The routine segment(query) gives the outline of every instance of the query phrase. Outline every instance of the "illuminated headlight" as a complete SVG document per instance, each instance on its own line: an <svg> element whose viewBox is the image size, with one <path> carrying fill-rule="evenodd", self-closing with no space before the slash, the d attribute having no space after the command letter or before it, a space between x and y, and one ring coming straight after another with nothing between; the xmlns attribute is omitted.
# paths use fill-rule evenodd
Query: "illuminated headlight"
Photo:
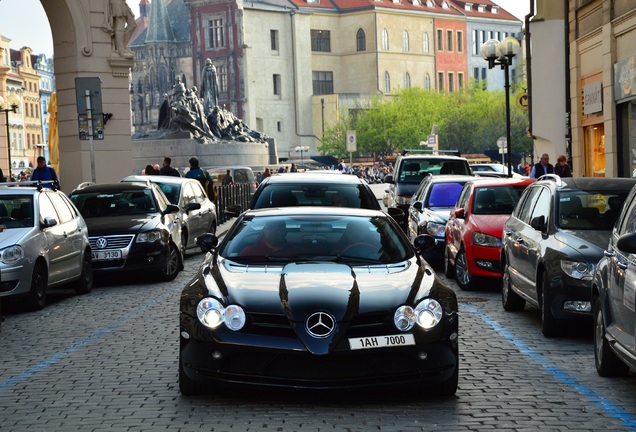
<svg viewBox="0 0 636 432"><path fill-rule="evenodd" d="M200 322L207 327L214 329L223 323L231 330L236 331L241 329L244 325L246 320L244 310L239 306L235 305L231 305L226 308L217 300L212 298L206 298L201 300L197 306L197 316Z"/></svg>
<svg viewBox="0 0 636 432"><path fill-rule="evenodd" d="M161 240L161 232L158 230L152 230L154 231L150 231L138 234L136 241L136 242L140 243L144 243L145 242L150 243L155 242Z"/></svg>
<svg viewBox="0 0 636 432"><path fill-rule="evenodd" d="M397 309L394 315L394 323L397 329L401 331L408 331L412 329L416 323L422 328L427 330L436 326L441 320L443 316L443 310L441 305L438 301L429 298L422 301L417 305L415 309L409 306L402 306Z"/></svg>
<svg viewBox="0 0 636 432"><path fill-rule="evenodd" d="M427 233L435 237L444 237L445 235L445 224L431 223L426 224L426 233Z"/></svg>
<svg viewBox="0 0 636 432"><path fill-rule="evenodd" d="M560 264L562 269L564 273L573 278L581 280L592 280L594 271L594 266L593 264L577 261L565 260L561 260Z"/></svg>
<svg viewBox="0 0 636 432"><path fill-rule="evenodd" d="M24 257L24 251L21 246L17 245L13 245L4 249L0 251L0 260L5 264L11 265L16 264L21 261Z"/></svg>
<svg viewBox="0 0 636 432"><path fill-rule="evenodd" d="M399 205L409 205L411 201L411 196L404 196L398 195L396 198L396 203Z"/></svg>
<svg viewBox="0 0 636 432"><path fill-rule="evenodd" d="M472 235L472 241L474 245L488 247L501 247L501 240L497 237L486 234L479 232L474 232Z"/></svg>

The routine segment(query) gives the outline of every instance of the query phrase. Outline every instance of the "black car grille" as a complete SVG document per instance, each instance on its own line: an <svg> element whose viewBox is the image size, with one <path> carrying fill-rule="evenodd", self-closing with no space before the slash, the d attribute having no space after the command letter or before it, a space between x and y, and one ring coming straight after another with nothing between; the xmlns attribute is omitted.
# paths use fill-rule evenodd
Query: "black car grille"
<svg viewBox="0 0 636 432"><path fill-rule="evenodd" d="M89 237L89 241L90 245L93 250L97 250L122 249L128 247L131 243L135 235L120 235L118 236L99 236ZM97 240L101 238L105 238L107 242L107 246L105 248L101 248L97 246Z"/></svg>

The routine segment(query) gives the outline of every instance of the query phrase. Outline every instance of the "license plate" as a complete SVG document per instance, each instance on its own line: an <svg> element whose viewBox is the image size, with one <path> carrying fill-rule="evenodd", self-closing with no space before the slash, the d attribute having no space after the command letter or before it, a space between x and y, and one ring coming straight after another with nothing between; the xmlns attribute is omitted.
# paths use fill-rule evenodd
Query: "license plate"
<svg viewBox="0 0 636 432"><path fill-rule="evenodd" d="M110 260L121 259L122 257L122 251L120 250L104 250L102 251L93 251L92 254L92 259L96 261L103 260Z"/></svg>
<svg viewBox="0 0 636 432"><path fill-rule="evenodd" d="M379 348L386 347L415 345L414 335L410 334L398 334L400 335L378 336L373 337L353 338L349 339L350 348L351 350Z"/></svg>

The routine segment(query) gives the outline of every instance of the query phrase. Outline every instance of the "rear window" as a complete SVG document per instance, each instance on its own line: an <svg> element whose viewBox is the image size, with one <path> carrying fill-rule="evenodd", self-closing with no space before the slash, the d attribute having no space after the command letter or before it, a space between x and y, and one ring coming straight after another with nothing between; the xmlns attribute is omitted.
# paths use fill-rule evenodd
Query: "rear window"
<svg viewBox="0 0 636 432"><path fill-rule="evenodd" d="M276 207L299 206L334 206L355 208L378 209L376 196L371 197L363 188L361 185L351 185L347 186L339 185L283 184L275 184L273 185L266 185L260 192L253 207L254 209Z"/></svg>
<svg viewBox="0 0 636 432"><path fill-rule="evenodd" d="M455 160L428 158L426 159L412 159L404 160L400 167L400 171L398 177L398 182L405 183L415 183L419 184L423 177L430 175L450 174L465 175L472 175L467 161L463 160Z"/></svg>

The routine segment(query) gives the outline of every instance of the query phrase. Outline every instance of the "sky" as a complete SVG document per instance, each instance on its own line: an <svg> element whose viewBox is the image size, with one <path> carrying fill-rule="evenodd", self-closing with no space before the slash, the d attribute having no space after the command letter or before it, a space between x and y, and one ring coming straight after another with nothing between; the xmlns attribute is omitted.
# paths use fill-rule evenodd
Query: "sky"
<svg viewBox="0 0 636 432"><path fill-rule="evenodd" d="M39 0L0 0L0 34L11 39L11 49L19 49L24 46L32 48L34 55L45 54L49 57L53 56L53 47L50 26ZM494 0L494 2L524 22L525 15L529 13L529 0ZM139 0L126 0L137 18L139 15ZM25 18L25 12L28 12L28 18Z"/></svg>

